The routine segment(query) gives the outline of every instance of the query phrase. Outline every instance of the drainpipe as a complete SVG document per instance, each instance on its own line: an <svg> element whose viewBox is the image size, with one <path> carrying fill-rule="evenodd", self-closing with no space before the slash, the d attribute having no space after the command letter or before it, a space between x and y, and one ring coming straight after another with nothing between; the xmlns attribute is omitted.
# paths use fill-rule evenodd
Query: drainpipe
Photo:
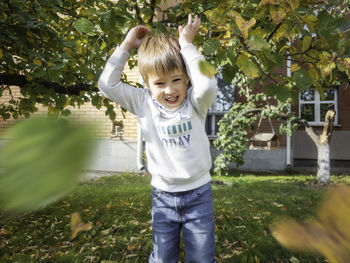
<svg viewBox="0 0 350 263"><path fill-rule="evenodd" d="M286 163L287 167L290 167L292 165L291 152L291 138L287 133L286 142ZM287 77L291 77L291 60L290 56L288 56L287 63ZM291 106L289 103L288 108L288 114L291 113ZM287 126L289 128L291 127L290 123L288 123Z"/></svg>
<svg viewBox="0 0 350 263"><path fill-rule="evenodd" d="M143 141L141 127L139 123L138 127L137 144L137 156L136 160L137 162L137 166L140 171L142 171L144 170L143 157Z"/></svg>
<svg viewBox="0 0 350 263"><path fill-rule="evenodd" d="M141 127L139 122L138 124L138 128L137 143L136 160L138 169L141 171L143 171L145 168L143 162L143 139ZM141 76L140 77L140 82L143 86L144 84L144 82Z"/></svg>

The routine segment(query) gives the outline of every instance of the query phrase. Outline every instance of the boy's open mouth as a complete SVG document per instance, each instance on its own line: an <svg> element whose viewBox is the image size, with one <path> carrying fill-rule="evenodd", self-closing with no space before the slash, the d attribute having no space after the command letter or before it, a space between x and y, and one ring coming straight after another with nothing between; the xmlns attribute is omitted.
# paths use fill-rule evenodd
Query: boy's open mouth
<svg viewBox="0 0 350 263"><path fill-rule="evenodd" d="M176 97L166 98L165 100L170 104L176 104L178 100L179 97L177 95Z"/></svg>

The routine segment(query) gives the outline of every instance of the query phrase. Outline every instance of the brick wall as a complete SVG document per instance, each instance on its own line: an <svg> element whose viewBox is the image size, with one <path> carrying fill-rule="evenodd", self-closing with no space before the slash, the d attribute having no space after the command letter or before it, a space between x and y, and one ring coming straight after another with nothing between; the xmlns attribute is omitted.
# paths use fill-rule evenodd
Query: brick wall
<svg viewBox="0 0 350 263"><path fill-rule="evenodd" d="M88 102L83 105L79 107L81 108L68 106L68 109L71 110L71 115L67 118L83 124L87 123L91 125L95 128L95 132L94 137L97 139L108 139L111 137L112 123L109 118L105 113L106 108L104 107L98 110ZM120 120L123 121L123 134L122 139L129 141L137 141L137 128L138 130L137 120L135 116L129 112L125 112L125 119L122 113L118 106L115 110L117 114L116 120ZM25 119L21 116L17 121L11 118L5 121L0 117L0 138L4 138L4 132L7 128L15 123L20 120ZM127 74L128 80L134 81L138 81L139 79L137 70L131 70L126 67L124 72ZM47 108L40 105L36 105L39 110L33 114L34 116L47 114ZM10 96L8 92L4 92L0 99L0 103L5 103L9 100ZM12 95L15 97L20 97L21 95L18 87L11 87Z"/></svg>
<svg viewBox="0 0 350 263"><path fill-rule="evenodd" d="M336 127L337 130L350 130L350 87L345 88L341 86L338 91L338 110L339 114L338 115L338 122L341 127Z"/></svg>

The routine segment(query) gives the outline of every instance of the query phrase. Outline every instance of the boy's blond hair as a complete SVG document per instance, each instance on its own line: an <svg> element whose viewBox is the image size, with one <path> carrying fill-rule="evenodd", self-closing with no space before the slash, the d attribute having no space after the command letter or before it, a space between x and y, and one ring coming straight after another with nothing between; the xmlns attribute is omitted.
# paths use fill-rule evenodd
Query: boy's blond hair
<svg viewBox="0 0 350 263"><path fill-rule="evenodd" d="M174 70L178 70L182 72L187 76L186 68L182 57L180 53L180 45L176 39L166 35L162 34L158 34L149 37L143 41L141 45L138 50L138 68L143 79L146 85L148 85L149 76L158 76L163 74L167 74L173 72Z"/></svg>

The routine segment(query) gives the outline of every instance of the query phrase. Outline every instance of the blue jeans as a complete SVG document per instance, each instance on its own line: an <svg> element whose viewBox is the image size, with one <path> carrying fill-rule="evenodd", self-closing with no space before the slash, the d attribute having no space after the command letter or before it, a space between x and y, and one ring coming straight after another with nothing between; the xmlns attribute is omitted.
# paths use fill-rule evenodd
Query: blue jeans
<svg viewBox="0 0 350 263"><path fill-rule="evenodd" d="M180 232L182 231L183 242L185 247L186 263L211 263L216 262L214 258L215 252L215 232L213 206L213 196L211 183L208 183L198 188L189 191L172 193L153 188L152 193L152 219L153 241L153 251L149 259L150 263L178 263L180 244Z"/></svg>

